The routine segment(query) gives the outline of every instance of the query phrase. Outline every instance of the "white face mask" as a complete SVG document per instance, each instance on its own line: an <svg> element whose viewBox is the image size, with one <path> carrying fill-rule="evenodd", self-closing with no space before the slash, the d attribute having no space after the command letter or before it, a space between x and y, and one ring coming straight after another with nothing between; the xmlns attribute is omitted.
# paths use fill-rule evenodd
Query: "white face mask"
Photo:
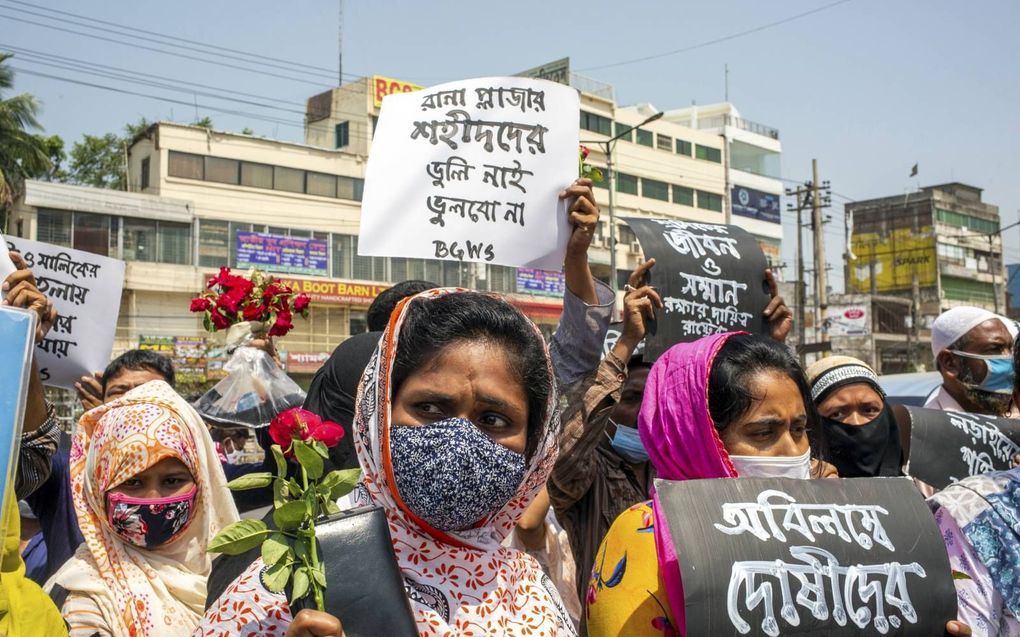
<svg viewBox="0 0 1020 637"><path fill-rule="evenodd" d="M810 475L810 448L803 455L791 457L781 456L777 457L769 456L746 456L730 455L730 459L739 477L780 478L809 479Z"/></svg>
<svg viewBox="0 0 1020 637"><path fill-rule="evenodd" d="M231 440L230 450L227 449L227 445L225 443L221 446L225 459L228 464L239 464L244 452L242 448L238 448Z"/></svg>

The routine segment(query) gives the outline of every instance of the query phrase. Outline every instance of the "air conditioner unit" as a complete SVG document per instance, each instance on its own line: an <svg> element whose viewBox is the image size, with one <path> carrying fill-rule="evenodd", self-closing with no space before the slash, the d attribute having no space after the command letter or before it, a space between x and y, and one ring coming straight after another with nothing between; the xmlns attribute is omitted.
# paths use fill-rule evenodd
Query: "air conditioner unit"
<svg viewBox="0 0 1020 637"><path fill-rule="evenodd" d="M636 254L640 253L641 249L641 246L639 242L635 241L630 244L630 250L631 252Z"/></svg>

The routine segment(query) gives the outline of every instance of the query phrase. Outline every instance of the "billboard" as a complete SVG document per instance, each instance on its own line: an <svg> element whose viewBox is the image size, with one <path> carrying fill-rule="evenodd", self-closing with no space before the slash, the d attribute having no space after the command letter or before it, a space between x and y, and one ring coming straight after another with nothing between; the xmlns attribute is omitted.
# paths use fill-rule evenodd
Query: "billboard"
<svg viewBox="0 0 1020 637"><path fill-rule="evenodd" d="M854 336L867 335L871 333L871 328L869 308L867 304L849 304L831 305L826 308L823 320L823 330L830 336Z"/></svg>
<svg viewBox="0 0 1020 637"><path fill-rule="evenodd" d="M850 262L850 287L853 292L870 292L872 271L875 281L875 292L902 291L911 290L913 277L916 273L919 287L932 287L936 285L937 258L935 237L932 226L923 226L918 233L909 228L896 229L886 234L870 233L855 234L851 240L852 252L857 258Z"/></svg>
<svg viewBox="0 0 1020 637"><path fill-rule="evenodd" d="M546 80L556 82L561 84L570 85L570 65L569 56L546 64L514 74L518 77L527 77Z"/></svg>
<svg viewBox="0 0 1020 637"><path fill-rule="evenodd" d="M334 305L354 305L369 306L378 294L387 289L388 285L373 284L334 280L320 280L300 279L285 277L275 277L278 281L290 287L294 292L308 294L313 302Z"/></svg>
<svg viewBox="0 0 1020 637"><path fill-rule="evenodd" d="M765 192L743 186L734 185L731 189L731 201L733 214L739 215L774 223L781 223L780 200L780 195Z"/></svg>
<svg viewBox="0 0 1020 637"><path fill-rule="evenodd" d="M561 272L522 267L517 269L517 279L516 288L518 293L563 297L566 287L565 282L565 275Z"/></svg>
<svg viewBox="0 0 1020 637"><path fill-rule="evenodd" d="M415 84L382 76L372 76L372 83L374 98L374 104L376 108L381 107L383 99L386 95L397 93L405 93L420 90L424 87Z"/></svg>
<svg viewBox="0 0 1020 637"><path fill-rule="evenodd" d="M236 268L241 269L255 267L271 272L328 276L329 272L329 254L328 241L324 239L310 239L252 232L237 232L235 237L236 247Z"/></svg>

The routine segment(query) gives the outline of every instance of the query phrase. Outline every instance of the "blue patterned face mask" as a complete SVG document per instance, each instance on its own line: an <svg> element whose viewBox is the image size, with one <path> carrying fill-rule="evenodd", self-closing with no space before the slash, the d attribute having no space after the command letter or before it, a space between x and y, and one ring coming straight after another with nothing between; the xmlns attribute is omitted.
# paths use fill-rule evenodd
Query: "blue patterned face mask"
<svg viewBox="0 0 1020 637"><path fill-rule="evenodd" d="M980 384L967 384L969 386L979 390L997 394L1012 395L1014 387L1014 371L1012 355L981 355L955 350L947 350L957 356L984 361L986 368L986 373Z"/></svg>
<svg viewBox="0 0 1020 637"><path fill-rule="evenodd" d="M443 531L458 531L470 528L479 521L502 508L515 494L525 475L526 463L524 455L515 452L492 440L467 419L451 418L419 426L399 426L390 428L390 455L396 486L401 498L414 514L436 529Z"/></svg>

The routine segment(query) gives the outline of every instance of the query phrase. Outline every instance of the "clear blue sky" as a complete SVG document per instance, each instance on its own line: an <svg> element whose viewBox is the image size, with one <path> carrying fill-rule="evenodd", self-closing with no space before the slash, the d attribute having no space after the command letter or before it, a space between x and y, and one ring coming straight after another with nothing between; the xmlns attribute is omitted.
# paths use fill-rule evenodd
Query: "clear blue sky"
<svg viewBox="0 0 1020 637"><path fill-rule="evenodd" d="M467 77L511 73L568 55L575 71L615 85L618 103L649 102L662 109L723 100L725 63L730 67L730 98L746 118L779 128L783 145L783 176L795 180L808 179L813 156L836 193L853 199L895 194L924 185L955 180L985 188L985 199L1000 206L1004 226L1017 220L1020 207L1020 48L1020 4L1012 0L852 0L776 27L682 53L625 66L590 68L691 46L758 27L830 4L834 0L722 0L715 2L519 0L512 2L349 0L345 3L344 71L351 76L381 74L426 84ZM275 111L28 63L27 54L12 64L21 68L232 110L249 111L290 123L274 123L198 108L198 115L212 117L218 129L239 130L247 125L260 135L299 140L303 99L332 85L337 62L337 2L324 0L238 2L179 0L172 2L27 0L47 7L166 34L330 69L320 77L264 68L299 81L232 69L14 21L15 17L144 46L171 49L26 13L54 14L9 0L0 0L0 50L10 46L273 98L284 111ZM142 117L193 121L196 108L20 74L16 89L36 94L43 103L42 123L70 143L85 133L104 133ZM838 196L826 234L835 288L842 288L842 201ZM1007 231L1007 262L1020 261L1020 228ZM784 256L792 255L793 227L787 218ZM919 178L907 179L913 163L919 163Z"/></svg>

